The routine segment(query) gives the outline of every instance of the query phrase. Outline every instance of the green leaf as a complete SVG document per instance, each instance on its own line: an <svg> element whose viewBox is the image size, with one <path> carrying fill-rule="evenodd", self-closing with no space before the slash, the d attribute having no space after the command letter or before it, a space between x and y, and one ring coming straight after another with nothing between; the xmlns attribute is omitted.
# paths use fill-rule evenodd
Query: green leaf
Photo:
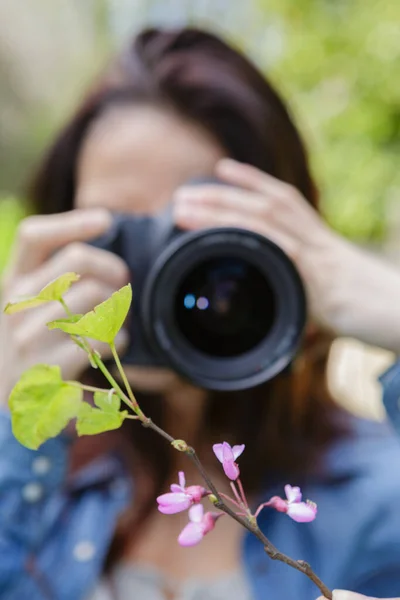
<svg viewBox="0 0 400 600"><path fill-rule="evenodd" d="M60 329L68 334L86 337L110 344L114 341L126 318L132 301L132 292L130 283L115 293L107 300L94 308L94 310L77 319L63 319L54 321L48 324L49 329Z"/></svg>
<svg viewBox="0 0 400 600"><path fill-rule="evenodd" d="M77 430L79 436L86 435L92 435L119 428L127 415L127 411L120 411L120 399L114 394L109 394L97 391L94 395L94 401L97 408L93 407L85 402L82 403L78 414L76 426Z"/></svg>
<svg viewBox="0 0 400 600"><path fill-rule="evenodd" d="M57 436L78 413L82 398L82 390L63 381L61 375L60 368L56 366L36 365L24 373L12 391L9 402L11 412L13 433L19 442L30 449L36 449L47 440Z"/></svg>
<svg viewBox="0 0 400 600"><path fill-rule="evenodd" d="M75 273L70 272L64 274L47 285L34 297L30 297L14 303L8 303L3 311L7 314L13 314L17 312L31 308L53 301L60 301L65 293L69 290L70 286L75 282L79 280L79 276Z"/></svg>
<svg viewBox="0 0 400 600"><path fill-rule="evenodd" d="M77 315L71 315L71 316L48 323L47 326L50 330L58 328L62 330L62 326L76 323L85 315L79 314L75 314Z"/></svg>

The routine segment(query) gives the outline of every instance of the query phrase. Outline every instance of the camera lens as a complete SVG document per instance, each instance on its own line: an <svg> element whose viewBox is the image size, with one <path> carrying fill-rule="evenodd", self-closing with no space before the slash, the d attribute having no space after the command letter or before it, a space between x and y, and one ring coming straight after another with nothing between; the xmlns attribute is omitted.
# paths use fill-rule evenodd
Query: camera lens
<svg viewBox="0 0 400 600"><path fill-rule="evenodd" d="M263 383L287 367L300 344L306 317L305 294L300 277L288 257L272 242L259 234L238 228L223 227L192 232L176 232L154 261L146 281L141 299L141 322L151 348L169 366L200 387L214 390L229 391L252 388Z"/></svg>
<svg viewBox="0 0 400 600"><path fill-rule="evenodd" d="M175 318L178 328L187 341L198 350L210 356L225 358L238 356L255 348L268 334L275 320L275 296L265 276L253 265L242 258L225 256L207 260L195 265L189 273L185 275L177 290L174 306Z"/></svg>

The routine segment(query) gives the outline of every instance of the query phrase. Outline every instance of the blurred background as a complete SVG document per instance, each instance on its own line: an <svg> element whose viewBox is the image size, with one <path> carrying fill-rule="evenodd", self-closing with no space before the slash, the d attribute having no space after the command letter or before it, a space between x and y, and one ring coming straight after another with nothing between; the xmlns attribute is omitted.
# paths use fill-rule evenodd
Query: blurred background
<svg viewBox="0 0 400 600"><path fill-rule="evenodd" d="M287 99L309 144L314 168L320 185L323 211L330 224L344 235L374 251L382 251L400 265L400 99L400 2L393 0L215 0L11 0L0 0L0 274L5 265L17 223L30 210L24 201L24 190L31 172L54 133L69 115L92 77L107 63L108 57L136 31L146 25L195 24L205 26L223 35L248 53L262 70L266 71ZM337 398L357 413L378 418L383 416L376 377L393 358L389 354L351 340L338 340L332 349L330 375L331 386Z"/></svg>

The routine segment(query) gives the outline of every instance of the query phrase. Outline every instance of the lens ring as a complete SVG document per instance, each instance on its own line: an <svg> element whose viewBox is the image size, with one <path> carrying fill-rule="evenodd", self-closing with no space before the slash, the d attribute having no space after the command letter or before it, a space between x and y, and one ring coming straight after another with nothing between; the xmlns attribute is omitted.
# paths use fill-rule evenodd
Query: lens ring
<svg viewBox="0 0 400 600"><path fill-rule="evenodd" d="M154 349L161 353L173 368L201 387L218 390L236 390L249 388L262 383L277 374L290 363L300 343L306 319L306 303L303 285L295 267L281 249L261 235L246 230L229 228L220 228L180 234L172 241L157 258L146 281L142 299L142 315L145 331ZM258 269L271 285L276 301L276 314L274 323L264 339L254 348L238 356L228 357L211 356L193 347L179 330L174 311L176 293L183 278L201 261L214 260L227 255L246 261Z"/></svg>

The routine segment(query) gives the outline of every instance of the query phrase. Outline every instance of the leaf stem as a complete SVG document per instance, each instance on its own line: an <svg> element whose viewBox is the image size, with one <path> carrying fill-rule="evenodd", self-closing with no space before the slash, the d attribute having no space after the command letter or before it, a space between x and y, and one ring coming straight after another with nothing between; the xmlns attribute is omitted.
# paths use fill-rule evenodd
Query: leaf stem
<svg viewBox="0 0 400 600"><path fill-rule="evenodd" d="M60 302L66 313L68 317L72 317L73 315L68 306L63 298L60 298L59 302Z"/></svg>
<svg viewBox="0 0 400 600"><path fill-rule="evenodd" d="M126 395L111 374L101 359L100 355L96 351L92 351L91 357L93 361L100 370L111 385L114 389L122 401L125 402L135 413L135 407L133 406L131 401Z"/></svg>
<svg viewBox="0 0 400 600"><path fill-rule="evenodd" d="M75 381L66 381L67 384L81 389L87 391L95 393L98 392L103 393L107 393L110 391L109 390L88 385Z"/></svg>
<svg viewBox="0 0 400 600"><path fill-rule="evenodd" d="M140 416L145 417L144 416L134 395L127 377L122 365L114 343L113 341L110 345L111 351L116 364L120 375L123 382L128 393L128 395L132 403L132 407L136 414Z"/></svg>
<svg viewBox="0 0 400 600"><path fill-rule="evenodd" d="M122 401L128 405L135 413L141 412L136 400L128 398L111 374L101 359L100 355L92 348L86 338L81 336L71 336L87 353L92 366L99 369L114 389ZM69 318L73 315L68 306L63 298L61 298L60 302ZM118 365L119 359L114 346L115 355L118 357L117 367ZM126 388L129 392L130 387Z"/></svg>

